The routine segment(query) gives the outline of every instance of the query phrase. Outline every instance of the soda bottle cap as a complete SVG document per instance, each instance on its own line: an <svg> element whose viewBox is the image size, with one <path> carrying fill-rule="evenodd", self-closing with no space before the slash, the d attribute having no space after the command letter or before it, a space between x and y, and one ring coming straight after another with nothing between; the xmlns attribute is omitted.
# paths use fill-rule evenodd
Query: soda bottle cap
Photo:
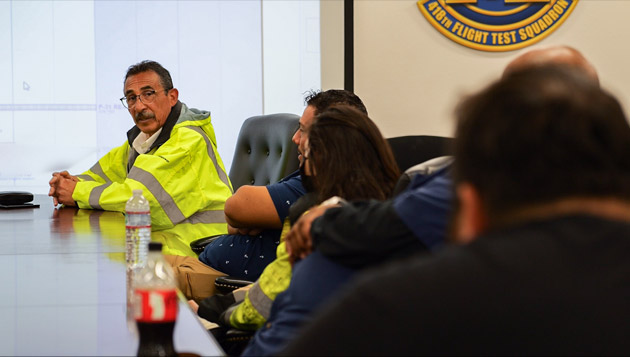
<svg viewBox="0 0 630 357"><path fill-rule="evenodd" d="M162 251L162 243L158 242L149 242L148 246L148 250L151 251Z"/></svg>

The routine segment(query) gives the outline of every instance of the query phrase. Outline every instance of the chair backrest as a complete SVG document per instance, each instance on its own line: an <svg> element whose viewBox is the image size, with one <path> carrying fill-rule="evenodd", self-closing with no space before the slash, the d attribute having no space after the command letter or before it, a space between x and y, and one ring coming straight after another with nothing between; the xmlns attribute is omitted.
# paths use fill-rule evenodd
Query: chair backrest
<svg viewBox="0 0 630 357"><path fill-rule="evenodd" d="M434 136L418 135L416 136L404 136L388 138L388 142L392 150L397 163L401 172L405 172L408 168L431 159L442 156L452 155L452 150L453 138Z"/></svg>
<svg viewBox="0 0 630 357"><path fill-rule="evenodd" d="M291 139L299 124L299 116L294 114L279 113L252 117L247 119L243 124L239 133L229 174L235 192L241 185L265 185L276 182L298 169L297 148Z"/></svg>

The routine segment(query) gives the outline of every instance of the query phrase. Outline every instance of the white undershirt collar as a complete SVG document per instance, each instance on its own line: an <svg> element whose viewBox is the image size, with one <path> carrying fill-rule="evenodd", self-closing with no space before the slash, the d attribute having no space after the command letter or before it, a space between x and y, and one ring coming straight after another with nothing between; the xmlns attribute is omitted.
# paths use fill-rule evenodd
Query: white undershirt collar
<svg viewBox="0 0 630 357"><path fill-rule="evenodd" d="M149 137L148 135L142 132L135 138L132 144L133 148L140 154L143 154L147 152L151 146L157 139L162 129L161 127L159 130Z"/></svg>

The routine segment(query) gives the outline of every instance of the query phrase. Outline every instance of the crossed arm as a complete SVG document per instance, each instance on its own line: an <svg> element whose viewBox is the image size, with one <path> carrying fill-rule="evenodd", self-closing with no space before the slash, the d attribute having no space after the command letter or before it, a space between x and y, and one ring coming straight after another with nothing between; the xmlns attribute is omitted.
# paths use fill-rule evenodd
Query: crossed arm
<svg viewBox="0 0 630 357"><path fill-rule="evenodd" d="M315 247L324 255L343 265L356 268L360 268L396 257L403 256L426 248L414 234L400 219L392 207L392 201L381 202L373 200L350 203L341 207L337 205L320 206L311 210L297 221L285 238L288 253L292 262L302 259L312 252Z"/></svg>
<svg viewBox="0 0 630 357"><path fill-rule="evenodd" d="M225 202L225 215L229 226L230 234L240 233L241 234L257 234L263 229L278 229L282 228L282 224L267 188L263 186L243 186L237 190L238 191ZM52 173L53 178L49 181L50 189L48 195L52 197L54 205L63 204L69 206L74 206L76 202L72 199L72 195L79 179L65 171Z"/></svg>
<svg viewBox="0 0 630 357"><path fill-rule="evenodd" d="M282 229L282 223L268 190L265 186L242 186L225 202L225 214L228 225L228 233L233 234L246 234L253 235L257 234L264 229Z"/></svg>

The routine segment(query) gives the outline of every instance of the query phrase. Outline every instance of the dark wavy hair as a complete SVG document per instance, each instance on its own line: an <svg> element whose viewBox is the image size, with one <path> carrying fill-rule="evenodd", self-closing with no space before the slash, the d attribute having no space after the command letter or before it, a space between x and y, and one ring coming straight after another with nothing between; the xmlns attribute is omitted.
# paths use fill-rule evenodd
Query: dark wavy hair
<svg viewBox="0 0 630 357"><path fill-rule="evenodd" d="M458 119L455 148L455 178L457 182L468 182L477 188L489 217L497 221L514 210L567 198L615 198L630 201L630 126L618 101L582 72L574 69L555 65L548 65L511 72L484 90L461 103L456 112Z"/></svg>
<svg viewBox="0 0 630 357"><path fill-rule="evenodd" d="M374 199L383 200L389 198L398 179L400 174L399 170L389 145L373 121L365 114L353 107L345 105L335 105L321 112L308 130L309 152L308 160L315 173L313 178L320 202L326 199L336 195L348 200Z"/></svg>
<svg viewBox="0 0 630 357"><path fill-rule="evenodd" d="M149 71L153 71L159 76L161 85L162 85L165 91L167 91L173 88L172 78L168 70L165 69L162 65L157 62L149 60L145 60L129 67L126 73L125 78L123 83L125 83L128 77L141 73Z"/></svg>
<svg viewBox="0 0 630 357"><path fill-rule="evenodd" d="M315 108L315 114L318 114L322 112L333 105L348 105L356 108L366 115L369 115L364 104L358 96L352 92L345 90L331 89L324 91L310 91L305 97L305 104Z"/></svg>

